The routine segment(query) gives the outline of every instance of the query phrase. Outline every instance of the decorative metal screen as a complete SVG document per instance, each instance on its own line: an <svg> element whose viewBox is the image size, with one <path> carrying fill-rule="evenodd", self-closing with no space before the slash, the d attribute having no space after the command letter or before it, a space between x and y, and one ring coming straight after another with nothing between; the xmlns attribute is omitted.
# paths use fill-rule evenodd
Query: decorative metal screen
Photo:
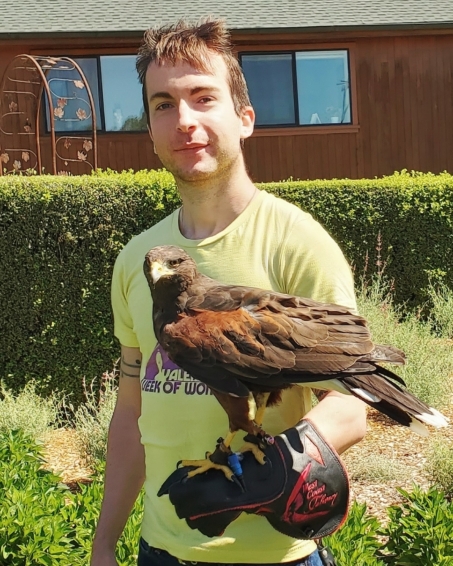
<svg viewBox="0 0 453 566"><path fill-rule="evenodd" d="M97 168L97 147L96 114L92 93L83 71L75 61L67 57L32 56L25 54L16 56L8 66L0 84L0 174L16 173L41 174L45 173L60 174L83 174Z"/></svg>

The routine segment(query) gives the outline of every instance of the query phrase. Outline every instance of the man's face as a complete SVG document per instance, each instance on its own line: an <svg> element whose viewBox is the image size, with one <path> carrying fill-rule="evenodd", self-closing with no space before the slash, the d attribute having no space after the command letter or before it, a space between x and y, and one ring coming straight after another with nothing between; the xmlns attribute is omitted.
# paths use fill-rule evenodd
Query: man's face
<svg viewBox="0 0 453 566"><path fill-rule="evenodd" d="M230 90L227 80L227 68L221 56L213 53L211 61L213 72L208 74L193 67L187 63L157 65L153 63L149 66L146 76L146 81L150 118L149 129L156 151L164 166L175 175L176 179L188 182L202 181L226 175L242 158L241 153L240 140L250 136L253 130L254 114L250 107L245 108L239 117L235 112Z"/></svg>

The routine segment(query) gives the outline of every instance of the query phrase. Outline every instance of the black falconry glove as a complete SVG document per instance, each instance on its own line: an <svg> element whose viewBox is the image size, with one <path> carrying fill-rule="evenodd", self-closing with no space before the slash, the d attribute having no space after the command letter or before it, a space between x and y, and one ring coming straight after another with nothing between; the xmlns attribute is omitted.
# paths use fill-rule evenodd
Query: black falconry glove
<svg viewBox="0 0 453 566"><path fill-rule="evenodd" d="M338 529L346 518L348 509L349 487L347 473L337 453L323 438L310 421L304 419L292 428L275 437L274 442L265 448L266 461L264 465L259 464L251 452L244 452L242 464L244 490L236 483L228 481L222 471L213 469L190 478L186 475L193 467L180 467L168 477L158 492L158 496L168 494L179 518L184 518L189 526L209 537L221 535L228 525L243 512L261 515L278 531L293 538L312 539L324 537Z"/></svg>

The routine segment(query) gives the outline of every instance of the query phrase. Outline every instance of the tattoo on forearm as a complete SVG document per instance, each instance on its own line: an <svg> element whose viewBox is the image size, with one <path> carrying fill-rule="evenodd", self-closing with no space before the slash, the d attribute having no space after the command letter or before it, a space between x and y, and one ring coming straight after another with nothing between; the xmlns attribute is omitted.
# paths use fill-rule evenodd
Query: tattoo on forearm
<svg viewBox="0 0 453 566"><path fill-rule="evenodd" d="M140 375L140 366L141 368L140 360L135 360L135 363L129 363L125 361L124 357L122 357L121 360L120 377L127 377L138 378ZM125 372L125 368L131 368L126 371Z"/></svg>

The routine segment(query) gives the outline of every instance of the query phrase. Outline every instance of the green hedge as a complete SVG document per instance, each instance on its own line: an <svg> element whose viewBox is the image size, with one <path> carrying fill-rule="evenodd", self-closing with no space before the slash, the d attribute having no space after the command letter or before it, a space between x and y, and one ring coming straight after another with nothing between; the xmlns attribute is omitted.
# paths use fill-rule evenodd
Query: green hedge
<svg viewBox="0 0 453 566"><path fill-rule="evenodd" d="M12 389L17 390L33 376L48 389L57 387L81 395L81 376L91 380L112 367L112 361L118 357L118 347L113 340L109 298L112 267L117 254L130 237L163 218L178 203L172 176L165 173L150 172L146 173L71 177L0 177L0 299L2 314L0 318L0 350L3 362L0 367L0 375Z"/></svg>
<svg viewBox="0 0 453 566"><path fill-rule="evenodd" d="M442 282L453 290L453 176L446 173L438 175L403 172L383 179L294 182L267 185L274 193L308 211L326 228L341 246L345 254L354 267L357 281L362 275L368 276L381 271L394 282L396 302L406 302L409 307L421 307L428 299L428 284Z"/></svg>
<svg viewBox="0 0 453 566"><path fill-rule="evenodd" d="M167 172L99 173L91 176L71 177L38 177L12 176L0 178L0 305L0 349L2 356L0 375L12 389L18 390L31 378L37 378L47 389L56 388L81 392L81 377L96 378L111 367L118 354L118 346L113 340L109 296L112 267L118 252L131 236L139 233L171 212L179 203L173 179ZM362 274L366 264L368 276L380 268L376 264L379 257L376 247L380 247L380 260L386 262L385 273L395 281L396 299L414 306L424 303L429 280L441 280L453 289L453 177L449 175L410 175L405 173L382 179L350 181L287 182L261 185L266 189L311 212L339 242L358 274Z"/></svg>

